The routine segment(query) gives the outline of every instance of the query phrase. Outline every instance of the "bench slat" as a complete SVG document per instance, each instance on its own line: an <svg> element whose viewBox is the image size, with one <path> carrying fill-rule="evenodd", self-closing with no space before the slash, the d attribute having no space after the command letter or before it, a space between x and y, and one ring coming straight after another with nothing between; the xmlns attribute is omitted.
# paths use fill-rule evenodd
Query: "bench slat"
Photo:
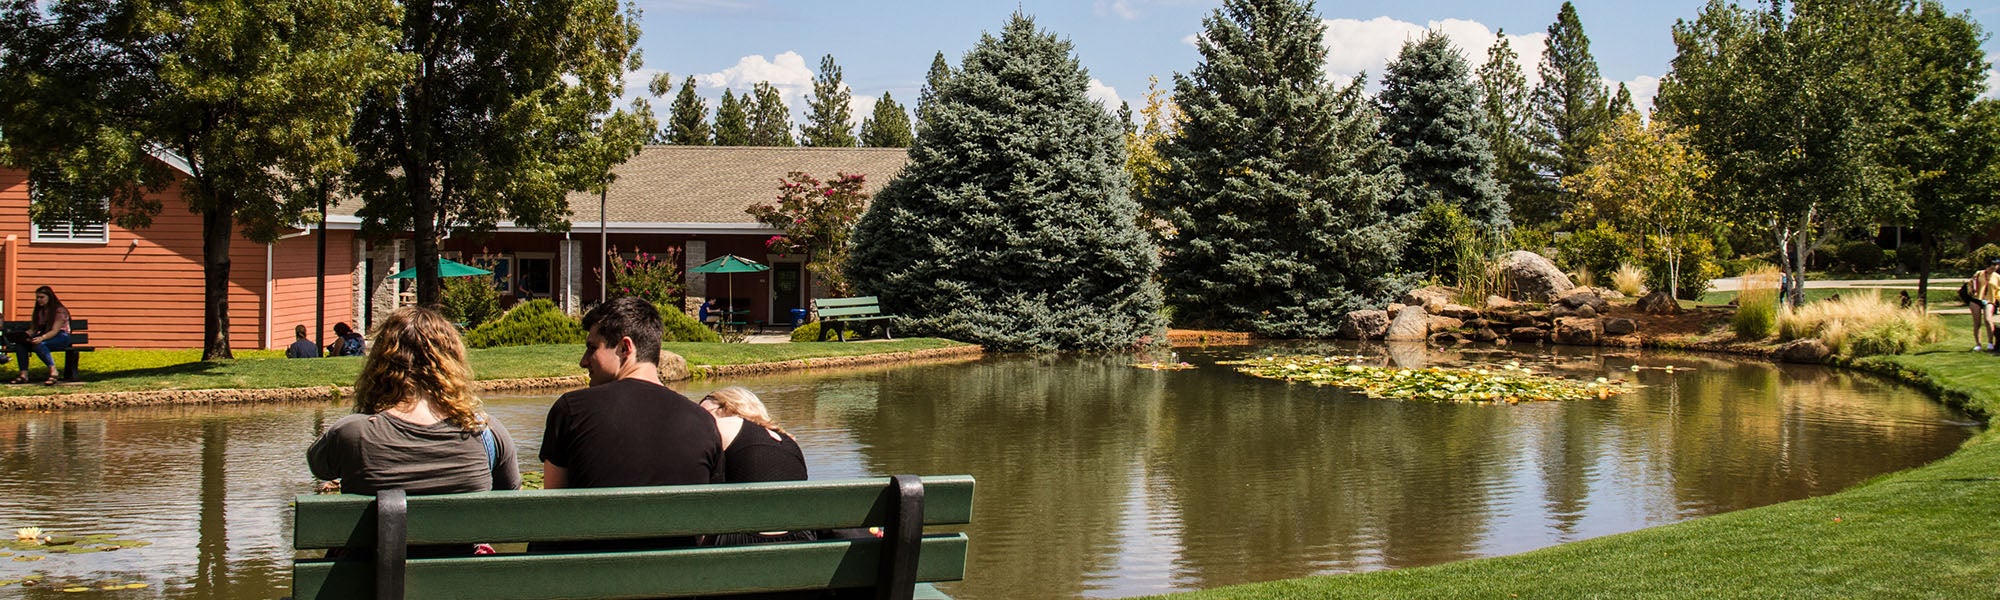
<svg viewBox="0 0 2000 600"><path fill-rule="evenodd" d="M748 483L651 487L513 491L408 497L408 544L433 544L623 539L683 536L710 533L846 528L883 525L892 499L888 477L823 481ZM302 495L296 500L295 548L310 549L373 545L372 497L356 495ZM970 523L974 481L969 475L924 477L926 526ZM562 519L548 519L549 514L562 514Z"/></svg>
<svg viewBox="0 0 2000 600"><path fill-rule="evenodd" d="M819 316L823 319L854 316L877 315L882 312L878 307L870 306L868 307L836 308L832 309L823 309L819 311Z"/></svg>
<svg viewBox="0 0 2000 600"><path fill-rule="evenodd" d="M815 307L823 309L853 306L870 306L879 305L878 297L874 296L862 296L846 298L821 298L813 300Z"/></svg>
<svg viewBox="0 0 2000 600"><path fill-rule="evenodd" d="M480 598L484 600L535 600L565 598L634 598L694 596L728 593L862 587L876 582L880 540L838 540L832 541L628 552L534 555L506 555L408 560L405 589L409 598ZM293 597L302 600L363 598L371 595L373 569L367 560L295 562ZM927 535L922 541L916 577L919 582L963 580L968 543L966 534Z"/></svg>

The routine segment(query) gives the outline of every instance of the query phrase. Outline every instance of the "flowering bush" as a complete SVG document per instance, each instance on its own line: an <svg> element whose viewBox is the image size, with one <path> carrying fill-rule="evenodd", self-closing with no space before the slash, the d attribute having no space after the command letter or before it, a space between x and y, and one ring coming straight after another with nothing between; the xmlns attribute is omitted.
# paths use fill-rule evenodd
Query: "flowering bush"
<svg viewBox="0 0 2000 600"><path fill-rule="evenodd" d="M633 258L623 258L616 246L608 252L609 276L609 291L615 296L635 296L656 304L675 305L683 289L679 248L671 248L659 256L635 249Z"/></svg>
<svg viewBox="0 0 2000 600"><path fill-rule="evenodd" d="M745 210L760 222L778 229L783 233L767 239L765 245L771 252L804 254L807 260L806 270L834 296L852 296L852 290L842 269L851 248L850 237L869 197L862 189L866 180L862 175L838 174L833 180L823 182L803 172L792 172L781 182L777 204L759 204Z"/></svg>

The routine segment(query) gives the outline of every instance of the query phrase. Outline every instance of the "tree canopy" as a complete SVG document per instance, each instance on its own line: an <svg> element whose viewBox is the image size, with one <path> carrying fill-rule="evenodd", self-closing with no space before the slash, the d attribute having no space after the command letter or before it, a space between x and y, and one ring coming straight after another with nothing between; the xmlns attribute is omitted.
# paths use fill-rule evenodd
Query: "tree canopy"
<svg viewBox="0 0 2000 600"><path fill-rule="evenodd" d="M694 76L688 76L684 82L670 109L669 123L665 142L669 144L698 146L711 144L713 134L707 119L708 108L705 101L695 92L696 82Z"/></svg>
<svg viewBox="0 0 2000 600"><path fill-rule="evenodd" d="M833 56L829 54L821 58L820 69L813 81L813 94L808 100L808 120L801 132L801 145L813 147L855 147L858 142L855 136L851 110L852 94L843 81L842 69L835 63Z"/></svg>
<svg viewBox="0 0 2000 600"><path fill-rule="evenodd" d="M1494 176L1495 160L1484 135L1490 130L1480 106L1479 92L1472 81L1464 58L1441 32L1433 29L1417 40L1405 43L1398 57L1389 64L1378 100L1383 112L1383 134L1397 151L1397 161L1406 183L1406 199L1390 208L1391 212L1406 213L1435 202L1457 207L1461 213L1491 232L1505 231L1509 222L1504 189Z"/></svg>
<svg viewBox="0 0 2000 600"><path fill-rule="evenodd" d="M913 135L910 118L903 107L895 101L891 93L885 91L882 97L877 101L870 117L865 119L860 129L860 141L865 147L909 147L913 141Z"/></svg>
<svg viewBox="0 0 2000 600"><path fill-rule="evenodd" d="M748 114L749 137L747 146L774 146L789 147L798 145L792 134L791 111L778 88L768 82L758 82L745 101L745 109Z"/></svg>

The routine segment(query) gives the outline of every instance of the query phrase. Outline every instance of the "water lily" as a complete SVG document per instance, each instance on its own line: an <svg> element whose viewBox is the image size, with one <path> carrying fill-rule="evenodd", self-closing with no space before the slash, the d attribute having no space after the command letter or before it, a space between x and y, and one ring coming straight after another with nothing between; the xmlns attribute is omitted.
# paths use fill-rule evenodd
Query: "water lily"
<svg viewBox="0 0 2000 600"><path fill-rule="evenodd" d="M17 541L30 542L35 542L40 540L43 532L41 528L37 527L27 527L16 530Z"/></svg>

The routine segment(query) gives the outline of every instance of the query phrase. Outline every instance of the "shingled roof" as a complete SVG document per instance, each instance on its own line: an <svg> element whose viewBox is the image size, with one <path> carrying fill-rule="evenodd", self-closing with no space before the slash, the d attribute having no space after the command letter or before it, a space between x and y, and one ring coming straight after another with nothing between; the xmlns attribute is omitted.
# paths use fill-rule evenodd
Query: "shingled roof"
<svg viewBox="0 0 2000 600"><path fill-rule="evenodd" d="M744 209L755 204L775 201L781 180L791 171L802 171L825 181L840 173L865 175L865 190L872 195L900 173L908 159L906 148L813 148L669 146L645 146L640 153L614 169L615 179L609 187L606 203L607 221L613 225L628 224L756 224ZM598 215L598 195L588 193L568 194L573 223L595 223ZM352 216L359 203L343 203L331 212Z"/></svg>

